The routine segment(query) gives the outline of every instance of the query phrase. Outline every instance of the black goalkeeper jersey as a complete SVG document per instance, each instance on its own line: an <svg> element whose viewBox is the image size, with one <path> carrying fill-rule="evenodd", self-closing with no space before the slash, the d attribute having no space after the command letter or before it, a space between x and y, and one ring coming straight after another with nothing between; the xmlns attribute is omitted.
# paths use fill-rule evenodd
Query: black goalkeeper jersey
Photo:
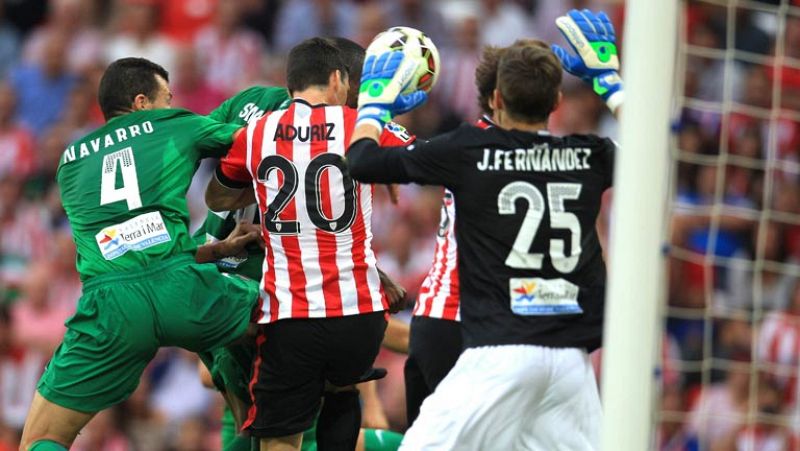
<svg viewBox="0 0 800 451"><path fill-rule="evenodd" d="M482 129L466 124L449 133L404 147L379 147L375 141L362 139L352 145L347 156L351 174L358 181L372 183L409 183L443 185L454 193L462 323L465 347L519 344L596 349L601 343L606 273L595 225L603 192L611 185L615 146L612 140L589 135L552 136L544 132L533 133L497 128Z"/></svg>

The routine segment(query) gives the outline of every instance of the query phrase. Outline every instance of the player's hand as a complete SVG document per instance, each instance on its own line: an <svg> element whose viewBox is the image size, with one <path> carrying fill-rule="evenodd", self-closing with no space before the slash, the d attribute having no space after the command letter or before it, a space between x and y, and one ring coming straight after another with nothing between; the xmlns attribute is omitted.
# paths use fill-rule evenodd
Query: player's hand
<svg viewBox="0 0 800 451"><path fill-rule="evenodd" d="M263 249L265 246L259 225L244 221L239 221L232 232L223 240L218 243L219 245L218 253L223 256L219 258L237 256L244 253L246 246L255 241Z"/></svg>
<svg viewBox="0 0 800 451"><path fill-rule="evenodd" d="M566 49L554 44L551 47L566 71L580 78L591 85L596 94L605 100L612 112L623 102L623 83L618 73L619 65L614 28L609 18L604 12L594 13L585 9L581 11L571 10L567 15L556 18L556 24L562 34L570 45L575 54L571 53Z"/></svg>
<svg viewBox="0 0 800 451"><path fill-rule="evenodd" d="M407 293L405 289L394 281L389 276L379 269L378 270L380 280L388 301L390 313L396 313L405 308L406 304L405 299Z"/></svg>
<svg viewBox="0 0 800 451"><path fill-rule="evenodd" d="M407 94L401 94L411 81L419 62L406 58L402 52L396 51L389 51L376 55L368 55L364 62L358 100L358 122L371 124L382 130L384 125L391 120L393 116L403 114L424 103L428 94L420 90Z"/></svg>

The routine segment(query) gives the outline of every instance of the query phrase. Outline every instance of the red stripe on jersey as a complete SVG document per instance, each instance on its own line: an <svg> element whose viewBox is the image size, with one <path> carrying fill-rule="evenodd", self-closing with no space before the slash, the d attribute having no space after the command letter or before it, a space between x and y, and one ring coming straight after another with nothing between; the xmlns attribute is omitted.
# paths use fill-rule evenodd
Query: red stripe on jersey
<svg viewBox="0 0 800 451"><path fill-rule="evenodd" d="M250 165L249 169L253 179L258 181L258 166L262 158L262 150L264 130L269 113L264 117L251 126L253 130L252 136L248 138L248 144L247 151L250 157ZM275 273L272 271L264 271L261 282L261 286L263 291L268 297L270 320L273 321L277 319L279 303L275 294ZM256 183L255 194L259 205L266 207L268 198L266 187L263 183ZM265 260L264 264L269 268L274 267L274 255L270 246L266 246L265 256ZM270 239L262 218L260 228L265 242ZM264 293L261 297L263 303ZM260 319L263 318L263 309L262 314ZM261 211L266 210L263 207ZM246 130L245 134L250 130Z"/></svg>
<svg viewBox="0 0 800 451"><path fill-rule="evenodd" d="M287 259L290 284L292 318L303 318L308 317L308 299L306 295L306 279L302 264L300 243L297 236L289 235L282 235L281 242ZM293 162L294 150L294 141L278 140L276 144L276 154ZM293 197L279 215L280 219L286 221L294 221L298 220L296 197ZM297 105L293 103L288 109L279 122L283 126L293 125ZM283 187L283 178L281 173L278 184ZM302 177L298 182L299 186L304 186Z"/></svg>
<svg viewBox="0 0 800 451"><path fill-rule="evenodd" d="M257 404L255 401L254 387L258 380L259 376L260 365L262 360L261 355L261 348L266 339L263 328L259 327L258 334L256 340L256 359L254 360L253 367L252 376L248 386L249 393L251 401L251 405L249 409L247 418L242 425L241 431L243 431L249 427L255 420L257 413Z"/></svg>
<svg viewBox="0 0 800 451"><path fill-rule="evenodd" d="M372 304L372 298L367 278L368 265L366 263L366 255L365 244L366 236L365 225L363 215L361 190L362 192L362 185L356 181L355 186L356 205L358 205L355 220L351 228L353 239L352 251L353 271L357 290L358 308L360 313L364 313L373 311ZM348 147L354 128L355 130L356 111L351 108L345 108L344 112L345 136Z"/></svg>
<svg viewBox="0 0 800 451"><path fill-rule="evenodd" d="M337 246L335 234L316 229L317 246L319 251L319 263L322 276L322 289L325 302L326 316L342 316L342 302L339 284L339 272L336 260ZM331 169L326 169L317 174L318 179L314 181L319 184L319 193L323 215L327 218L333 218L333 212L329 179ZM328 151L328 140L313 140L310 147L310 156L312 160L319 155ZM325 108L313 108L310 122L313 126L318 123L321 128L326 123Z"/></svg>
<svg viewBox="0 0 800 451"><path fill-rule="evenodd" d="M455 262L455 265L451 271L449 276L450 280L450 294L445 299L444 304L444 308L442 316L443 319L452 320L457 320L459 315L459 280L457 262Z"/></svg>

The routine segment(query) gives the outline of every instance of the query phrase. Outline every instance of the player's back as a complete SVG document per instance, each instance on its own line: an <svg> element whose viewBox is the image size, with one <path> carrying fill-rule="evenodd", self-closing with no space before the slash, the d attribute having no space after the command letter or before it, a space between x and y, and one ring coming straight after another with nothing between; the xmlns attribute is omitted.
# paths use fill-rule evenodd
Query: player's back
<svg viewBox="0 0 800 451"><path fill-rule="evenodd" d="M164 109L133 112L113 118L105 125L70 145L62 156L57 174L63 204L72 228L78 252L77 267L82 279L102 274L142 268L153 262L193 250L195 246L188 232L189 215L185 197L199 159L208 156L221 156L229 148L238 126L222 124L180 109Z"/></svg>
<svg viewBox="0 0 800 451"><path fill-rule="evenodd" d="M265 321L289 318L342 316L384 310L386 306L380 286L375 256L371 248L372 187L354 182L349 175L343 159L354 127L355 111L342 106L310 105L301 100L294 100L287 109L269 113L247 128L248 153L247 166L255 181L256 195L260 210L264 213L263 225L267 247L262 288L270 302L265 301Z"/></svg>
<svg viewBox="0 0 800 451"><path fill-rule="evenodd" d="M457 151L458 180L452 188L457 212L455 226L458 244L462 310L466 346L524 343L560 347L595 347L599 345L602 320L605 280L605 268L595 226L602 194L611 185L614 143L610 140L586 135L555 137L545 132L533 133L495 128L483 130L465 125L449 137Z"/></svg>

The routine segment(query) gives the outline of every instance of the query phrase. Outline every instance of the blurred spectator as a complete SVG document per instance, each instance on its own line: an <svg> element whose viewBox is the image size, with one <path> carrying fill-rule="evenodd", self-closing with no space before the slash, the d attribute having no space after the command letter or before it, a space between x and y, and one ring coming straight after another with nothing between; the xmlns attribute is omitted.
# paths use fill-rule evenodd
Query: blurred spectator
<svg viewBox="0 0 800 451"><path fill-rule="evenodd" d="M194 41L195 48L200 58L200 65L210 86L230 96L238 91L247 87L258 78L264 51L264 43L262 38L257 34L241 26L243 10L242 0L226 0L218 3L212 24L199 31Z"/></svg>
<svg viewBox="0 0 800 451"><path fill-rule="evenodd" d="M74 451L131 451L134 449L131 445L130 441L119 428L118 408L111 408L99 412L83 429L70 449Z"/></svg>
<svg viewBox="0 0 800 451"><path fill-rule="evenodd" d="M690 431L695 434L704 445L705 449L715 449L714 446L734 434L745 421L748 403L750 376L749 369L738 368L727 371L727 376L724 382L711 384L710 386L702 387L699 399L692 408L689 417Z"/></svg>
<svg viewBox="0 0 800 451"><path fill-rule="evenodd" d="M767 313L760 329L757 346L757 356L759 362L770 364L772 366L764 368L764 377L774 382L782 391L782 397L789 406L798 408L798 386L797 369L800 364L800 284L795 281L791 296L786 311L775 311Z"/></svg>
<svg viewBox="0 0 800 451"><path fill-rule="evenodd" d="M385 8L383 14L388 27L395 26L407 26L415 28L423 32L431 38L440 50L452 45L454 37L449 33L440 11L441 5L436 2L421 0L381 0L381 5ZM463 9L466 5L460 5L448 8L451 12Z"/></svg>
<svg viewBox="0 0 800 451"><path fill-rule="evenodd" d="M77 72L90 65L102 58L102 38L98 30L94 29L93 18L93 0L50 0L47 22L36 28L26 41L23 50L23 61L32 64L41 64L46 57L46 48L50 40L55 38L64 40L64 49L67 67L73 72Z"/></svg>
<svg viewBox="0 0 800 451"><path fill-rule="evenodd" d="M284 4L279 13L276 26L274 42L275 51L286 53L296 44L305 39L316 36L335 36L349 38L353 38L358 16L357 7L349 0L340 1L326 0L293 0Z"/></svg>
<svg viewBox="0 0 800 451"><path fill-rule="evenodd" d="M787 248L784 243L783 227L780 223L768 222L764 225L763 254L759 250L759 227L755 227L746 248L735 255L736 259L730 264L729 272L726 278L727 284L724 291L726 295L717 300L720 308L735 308L739 309L760 308L766 311L775 310L782 310L787 307L797 280L796 276L788 272L780 272L771 267L759 268L761 273L757 275L751 262L757 257L761 257L769 262L797 264L788 260Z"/></svg>
<svg viewBox="0 0 800 451"><path fill-rule="evenodd" d="M508 46L518 39L531 36L532 26L529 15L517 4L508 0L481 0L481 45ZM563 9L562 14L567 10Z"/></svg>
<svg viewBox="0 0 800 451"><path fill-rule="evenodd" d="M111 62L124 57L141 57L146 58L161 65L170 73L174 70L175 47L167 38L158 31L159 7L157 0L117 0L116 25L116 33L106 45L106 61Z"/></svg>
<svg viewBox="0 0 800 451"><path fill-rule="evenodd" d="M4 79L11 67L15 65L18 59L20 42L19 33L13 25L5 19L4 10L4 5L0 1L0 79Z"/></svg>
<svg viewBox="0 0 800 451"><path fill-rule="evenodd" d="M160 24L160 31L171 39L181 43L190 43L194 38L198 31L209 24L213 19L218 3L232 3L240 1L238 0L160 0L162 10Z"/></svg>
<svg viewBox="0 0 800 451"><path fill-rule="evenodd" d="M0 284L6 287L19 285L26 276L28 265L35 261L46 258L50 233L46 216L43 212L41 206L24 201L22 195L23 179L13 174L0 178L0 280Z"/></svg>
<svg viewBox="0 0 800 451"><path fill-rule="evenodd" d="M192 47L184 47L177 53L176 70L172 79L173 106L187 109L196 113L206 115L222 103L226 99L226 95L222 91L211 86L204 77L204 73L208 73L207 66L201 64L198 60L198 54L200 50L196 50Z"/></svg>
<svg viewBox="0 0 800 451"><path fill-rule="evenodd" d="M69 95L77 80L76 76L66 68L65 54L67 42L63 36L52 34L43 45L43 56L41 62L25 64L13 70L10 75L10 81L17 94L17 116L23 124L36 133L41 133L60 118Z"/></svg>
<svg viewBox="0 0 800 451"><path fill-rule="evenodd" d="M2 425L16 431L21 431L33 397L38 379L42 372L48 355L34 348L22 346L16 340L13 333L13 323L7 306L0 304L0 418ZM0 449L2 449L2 440L0 440Z"/></svg>
<svg viewBox="0 0 800 451"><path fill-rule="evenodd" d="M671 419L662 419L658 431L658 451L699 451L699 443L696 435L688 431L685 421L681 421L669 418ZM661 409L672 414L685 413L685 403L683 397L683 393L678 386L665 386L661 400Z"/></svg>
<svg viewBox="0 0 800 451"><path fill-rule="evenodd" d="M13 330L15 338L21 346L38 351L49 356L60 343L66 330L65 321L74 311L74 305L58 305L53 300L54 293L50 284L51 269L48 263L37 262L28 266L27 273L20 298L12 307Z"/></svg>
<svg viewBox="0 0 800 451"><path fill-rule="evenodd" d="M64 110L63 115L58 125L64 128L68 133L68 141L73 141L89 133L101 125L93 115L93 109L95 105L97 96L93 86L88 80L80 80L69 94Z"/></svg>
<svg viewBox="0 0 800 451"><path fill-rule="evenodd" d="M198 358L196 354L182 349L175 348L159 351L173 357L165 361L165 366L159 382L154 385L151 397L151 401L156 411L164 418L175 426L186 419L200 415L206 409L211 405L213 392L205 388L200 381L198 371Z"/></svg>
<svg viewBox="0 0 800 451"><path fill-rule="evenodd" d="M377 3L370 2L360 6L357 30L353 40L366 49L375 36L390 27L386 24L387 19L383 7ZM438 48L440 42L435 42Z"/></svg>
<svg viewBox="0 0 800 451"><path fill-rule="evenodd" d="M474 75L480 56L480 18L472 13L461 18L456 25L456 47L441 49L440 52L445 55L441 60L442 69L433 98L437 101L441 110L452 112L462 120L473 121L479 116L480 110L477 100L477 90L474 80Z"/></svg>
<svg viewBox="0 0 800 451"><path fill-rule="evenodd" d="M10 174L15 174L23 177L32 173L36 167L37 159L34 147L34 138L30 131L16 121L14 115L16 108L16 95L13 89L8 83L0 82L0 178Z"/></svg>

